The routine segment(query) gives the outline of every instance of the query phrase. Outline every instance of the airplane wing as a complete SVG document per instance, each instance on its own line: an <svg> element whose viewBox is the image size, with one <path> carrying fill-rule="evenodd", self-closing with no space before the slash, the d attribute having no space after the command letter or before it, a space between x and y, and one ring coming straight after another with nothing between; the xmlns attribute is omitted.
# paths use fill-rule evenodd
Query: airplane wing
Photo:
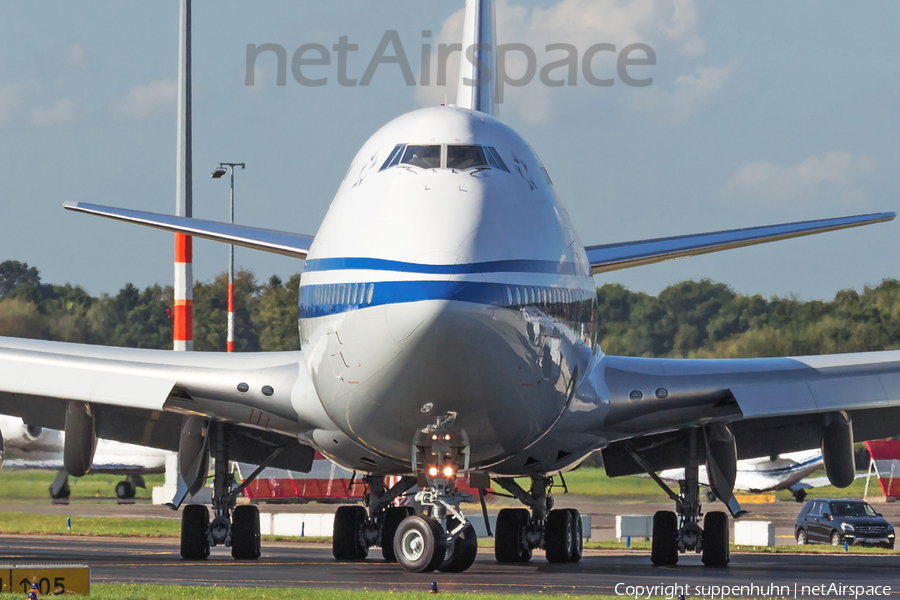
<svg viewBox="0 0 900 600"><path fill-rule="evenodd" d="M757 227L619 243L586 247L587 256L594 274L660 262L688 256L698 255L791 238L893 220L897 214L888 212Z"/></svg>
<svg viewBox="0 0 900 600"><path fill-rule="evenodd" d="M297 440L300 430L319 427L321 418L314 408L318 405L300 352L241 354L203 353L107 347L0 337L0 413L20 417L30 425L63 430L70 403L88 404L95 417L97 438L178 451L183 415L213 418L234 424L238 442L232 444L234 459L259 465L274 448L284 447L271 465L300 471L311 468L314 451ZM248 389L243 393L237 386L246 382Z"/></svg>
<svg viewBox="0 0 900 600"><path fill-rule="evenodd" d="M713 423L727 423L735 438L738 460L820 447L830 420L844 415L851 422L853 437L857 441L883 438L900 434L900 351L780 358L736 359L653 359L604 356L597 364L607 387L597 397L607 397L609 406L601 426L611 432L611 444L603 451L604 463L610 476L645 472L632 455L636 453L656 471L683 466L680 448L689 429ZM589 375L586 380L599 380Z"/></svg>
<svg viewBox="0 0 900 600"><path fill-rule="evenodd" d="M284 255L299 258L305 258L313 241L313 236L204 220L110 207L78 202L65 202L64 209L95 215L196 237Z"/></svg>

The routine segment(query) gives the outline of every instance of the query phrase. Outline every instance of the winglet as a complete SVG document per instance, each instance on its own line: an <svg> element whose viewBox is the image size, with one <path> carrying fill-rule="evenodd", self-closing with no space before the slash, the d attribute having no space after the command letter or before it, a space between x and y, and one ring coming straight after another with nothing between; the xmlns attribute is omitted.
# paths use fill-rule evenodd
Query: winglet
<svg viewBox="0 0 900 600"><path fill-rule="evenodd" d="M495 47L496 42L495 15L493 0L467 0L465 14L457 96L457 106L474 110L498 117L498 112L494 96L497 72L497 65Z"/></svg>

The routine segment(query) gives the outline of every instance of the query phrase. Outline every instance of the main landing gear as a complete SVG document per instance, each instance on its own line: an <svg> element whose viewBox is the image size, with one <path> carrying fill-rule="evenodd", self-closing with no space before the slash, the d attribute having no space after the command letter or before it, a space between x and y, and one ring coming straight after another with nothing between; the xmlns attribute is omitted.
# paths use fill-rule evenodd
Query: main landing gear
<svg viewBox="0 0 900 600"><path fill-rule="evenodd" d="M678 563L679 553L690 551L701 553L703 565L710 567L723 567L730 563L728 518L726 512L714 511L706 514L702 529L700 525L701 509L698 475L700 454L700 429L693 429L690 433L685 454L685 478L679 482L680 494L676 495L644 462L637 454L632 455L648 472L651 476L676 503L676 511L659 511L654 514L653 523L651 561L656 566L672 566ZM746 514L734 502L737 508L736 517Z"/></svg>
<svg viewBox="0 0 900 600"><path fill-rule="evenodd" d="M551 563L575 563L581 561L583 549L583 534L580 513L573 509L553 509L554 501L550 492L552 479L545 476L533 476L529 493L520 487L513 478L497 478L496 482L531 509L502 509L497 516L495 539L495 559L502 563L517 563L528 562L532 557L533 550L541 548L545 550L546 559Z"/></svg>
<svg viewBox="0 0 900 600"><path fill-rule="evenodd" d="M255 506L236 506L237 497L251 481L255 479L265 466L281 452L279 448L274 449L265 462L235 489L234 478L229 468L229 433L225 425L220 423L209 423L209 434L212 438L215 464L213 499L213 519L211 523L209 509L204 505L186 505L182 513L181 544L181 557L187 560L202 560L208 558L211 546L222 545L230 547L233 558L240 560L257 560L261 555L259 509Z"/></svg>
<svg viewBox="0 0 900 600"><path fill-rule="evenodd" d="M469 444L465 432L454 428L455 414L449 413L418 433L413 443L412 466L418 477L404 477L389 490L385 490L383 477L372 475L364 477L369 492L365 496L366 508L353 506L339 507L334 523L333 554L337 560L363 560L371 546L381 546L384 560L399 563L405 570L413 572L463 572L473 564L477 554L477 538L473 527L459 509L460 502L473 500L471 495L461 493L454 487L457 470L468 471ZM420 488L414 499L425 508L422 514L414 514L410 508L389 506L393 500L417 484Z"/></svg>

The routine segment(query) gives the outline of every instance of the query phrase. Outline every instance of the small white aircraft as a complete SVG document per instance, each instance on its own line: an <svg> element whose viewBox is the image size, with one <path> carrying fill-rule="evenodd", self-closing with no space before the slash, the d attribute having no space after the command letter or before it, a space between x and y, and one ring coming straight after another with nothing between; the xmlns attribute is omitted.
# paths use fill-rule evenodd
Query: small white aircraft
<svg viewBox="0 0 900 600"><path fill-rule="evenodd" d="M27 424L17 417L0 417L0 462L6 470L50 470L58 473L49 487L50 498L63 500L69 498L71 491L68 481L69 476L63 465L63 455L65 443L64 432ZM145 487L143 475L165 473L165 452L154 448L105 440L98 440L91 473L125 476L124 480L118 482L115 488L116 497L123 500L133 498L138 487Z"/></svg>
<svg viewBox="0 0 900 600"><path fill-rule="evenodd" d="M686 480L679 495L663 484L677 509L655 514L651 558L655 565L675 565L681 551L701 552L704 564L719 567L729 563L727 514L713 510L701 521L699 465L706 463L714 493L735 517L743 514L732 493L738 460L821 447L830 482L844 488L855 479L853 440L879 439L900 433L900 352L732 360L650 359L608 356L597 345L595 274L678 258L892 220L892 212L584 247L541 162L524 138L498 119L488 72L495 72L493 4L487 0L467 1L457 105L428 107L400 116L377 131L355 156L315 236L70 202L67 209L307 260L299 291L300 352L224 354L115 348L18 339L0 339L0 411L39 426L66 429L64 461L68 473L81 475L92 466L96 436L177 451L185 484L171 504L176 507L205 481L211 453L215 462L213 520L205 506L187 506L182 515L181 554L188 559L206 558L212 545L230 545L234 558L259 558L259 515L254 506L235 506L237 496L256 473L234 487L228 460L300 471L310 470L316 450L346 468L365 474L366 506L340 506L335 517L333 552L338 560L362 560L375 545L406 570L460 572L472 565L479 547L460 504L473 498L455 488L457 473L468 474L473 488L486 489L493 479L526 507L498 513L494 555L499 562L524 562L539 548L553 564L581 560L580 518L576 510L556 507L549 493L553 477L600 448L610 477L684 467ZM412 514L391 502L416 484L424 513ZM518 485L515 477L531 478L529 491Z"/></svg>
<svg viewBox="0 0 900 600"><path fill-rule="evenodd" d="M734 486L735 490L757 493L789 489L797 502L803 502L807 494L805 490L830 484L827 478L806 479L812 474L823 467L822 453L819 449L798 452L788 453L772 457L761 457L738 461ZM661 479L675 482L685 480L685 469L666 469L658 474ZM705 466L700 466L698 476L700 485L710 487L710 479ZM711 489L707 497L711 502L716 498Z"/></svg>

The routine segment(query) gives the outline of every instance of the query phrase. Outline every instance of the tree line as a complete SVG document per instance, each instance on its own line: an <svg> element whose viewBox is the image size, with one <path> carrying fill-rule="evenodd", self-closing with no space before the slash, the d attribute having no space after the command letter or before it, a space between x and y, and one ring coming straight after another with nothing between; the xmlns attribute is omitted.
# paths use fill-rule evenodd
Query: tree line
<svg viewBox="0 0 900 600"><path fill-rule="evenodd" d="M831 301L804 301L797 298L738 294L725 284L706 280L681 282L665 288L657 296L631 291L619 284L605 284L598 288L599 340L602 349L608 354L653 357L747 357L837 353L900 348L900 281L886 278L879 286L839 291ZM129 283L114 295L92 296L79 286L42 283L38 269L17 261L0 262L0 335L106 345L165 349L172 348L173 287L153 285L141 290ZM244 270L235 274L235 346L237 351L299 350L297 322L298 273L285 282L275 275L260 284L252 272ZM194 282L194 348L199 351L225 351L227 331L227 276L223 273L210 282Z"/></svg>
<svg viewBox="0 0 900 600"><path fill-rule="evenodd" d="M129 283L115 295L103 294L95 298L79 286L42 283L38 269L17 261L0 262L0 335L71 342L142 348L171 349L173 336L173 287L153 285L142 290ZM260 285L251 271L242 270L235 273L234 299L235 305L235 351L257 351L296 350L300 348L297 324L297 300L300 275L296 274L285 283L276 275ZM193 288L193 327L194 349L200 351L225 351L227 335L227 274L221 274L211 282L195 282Z"/></svg>

